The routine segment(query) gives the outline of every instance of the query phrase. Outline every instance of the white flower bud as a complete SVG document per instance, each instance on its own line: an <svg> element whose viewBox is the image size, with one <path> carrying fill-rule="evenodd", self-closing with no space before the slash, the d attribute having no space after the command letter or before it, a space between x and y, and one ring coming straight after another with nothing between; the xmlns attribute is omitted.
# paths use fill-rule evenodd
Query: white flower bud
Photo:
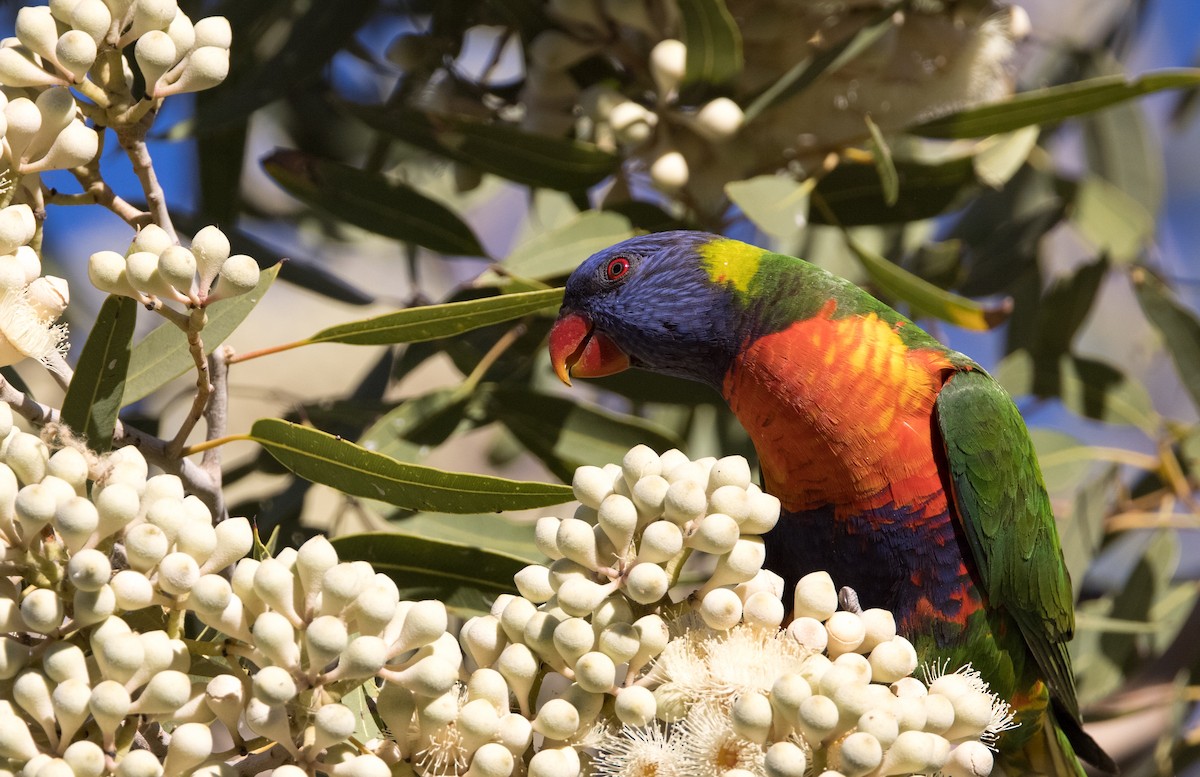
<svg viewBox="0 0 1200 777"><path fill-rule="evenodd" d="M216 531L211 523L195 521L186 521L179 528L175 538L176 551L189 555L199 565L206 561L216 549L218 540Z"/></svg>
<svg viewBox="0 0 1200 777"><path fill-rule="evenodd" d="M862 732L853 732L841 741L839 746L835 747L830 759L832 765L847 777L858 777L872 771L879 766L883 758L883 752L879 741L869 734Z"/></svg>
<svg viewBox="0 0 1200 777"><path fill-rule="evenodd" d="M107 34L112 24L112 13L102 0L81 0L74 5L70 13L70 27L86 32L99 45Z"/></svg>
<svg viewBox="0 0 1200 777"><path fill-rule="evenodd" d="M532 741L533 732L531 723L527 717L518 713L511 713L501 716L497 737L500 743L516 756L520 756L525 753Z"/></svg>
<svg viewBox="0 0 1200 777"><path fill-rule="evenodd" d="M991 773L994 766L994 758L990 749L980 741L966 741L953 748L950 753L949 757L941 769L941 773L947 777L988 777Z"/></svg>
<svg viewBox="0 0 1200 777"><path fill-rule="evenodd" d="M512 597L502 612L500 618L501 625L509 641L520 642L527 623L537 610L536 604L522 597Z"/></svg>
<svg viewBox="0 0 1200 777"><path fill-rule="evenodd" d="M834 612L827 620L825 626L828 633L828 653L831 658L835 658L841 654L855 651L863 641L866 631L865 625L857 613L845 611Z"/></svg>
<svg viewBox="0 0 1200 777"><path fill-rule="evenodd" d="M23 711L46 732L51 733L55 731L55 717L50 688L45 676L37 671L26 671L18 676L11 687L12 698Z"/></svg>
<svg viewBox="0 0 1200 777"><path fill-rule="evenodd" d="M569 702L561 698L548 700L538 712L533 722L533 731L542 735L549 740L565 740L571 736L578 730L580 723L580 716L578 710Z"/></svg>
<svg viewBox="0 0 1200 777"><path fill-rule="evenodd" d="M699 610L701 617L709 628L720 631L728 630L740 622L743 610L742 602L735 592L726 588L716 588L705 594L701 600Z"/></svg>
<svg viewBox="0 0 1200 777"><path fill-rule="evenodd" d="M765 547L761 538L756 536L743 536L726 555L719 557L713 573L705 587L710 589L715 587L740 583L750 580L761 570L765 557Z"/></svg>
<svg viewBox="0 0 1200 777"><path fill-rule="evenodd" d="M335 777L391 777L391 768L380 758L372 754L364 754L355 756L349 760L333 767L329 772Z"/></svg>
<svg viewBox="0 0 1200 777"><path fill-rule="evenodd" d="M576 499L586 506L597 510L603 501L613 490L613 478L599 467L586 465L577 468L573 476L572 487Z"/></svg>
<svg viewBox="0 0 1200 777"><path fill-rule="evenodd" d="M29 730L27 723L21 718L14 714L1 714L0 719L0 756L24 763L29 761L39 755L39 750Z"/></svg>
<svg viewBox="0 0 1200 777"><path fill-rule="evenodd" d="M639 510L629 498L618 494L611 494L603 500L598 511L598 525L608 538L619 555L623 555L631 542L639 520Z"/></svg>
<svg viewBox="0 0 1200 777"><path fill-rule="evenodd" d="M821 571L808 574L801 578L795 588L793 618L810 617L818 621L825 622L838 608L837 592L829 573Z"/></svg>
<svg viewBox="0 0 1200 777"><path fill-rule="evenodd" d="M156 224L149 224L139 230L131 243L129 253L144 252L160 255L168 248L176 244L168 233Z"/></svg>
<svg viewBox="0 0 1200 777"><path fill-rule="evenodd" d="M156 269L157 278L165 287L164 296L179 298L185 298L191 293L194 282L197 264L194 256L191 251L181 246L172 245L165 249L158 258Z"/></svg>
<svg viewBox="0 0 1200 777"><path fill-rule="evenodd" d="M665 562L675 557L682 549L684 542L683 534L679 526L670 521L662 520L652 522L645 527L640 538L638 545L637 561L658 564Z"/></svg>
<svg viewBox="0 0 1200 777"><path fill-rule="evenodd" d="M201 19L194 24L195 47L212 46L229 49L232 42L232 33L230 24L227 18L223 16L213 16Z"/></svg>
<svg viewBox="0 0 1200 777"><path fill-rule="evenodd" d="M137 610L150 605L154 600L154 589L149 579L142 573L136 570L128 569L119 572L113 576L110 584L116 599L116 605L121 609L127 611Z"/></svg>
<svg viewBox="0 0 1200 777"><path fill-rule="evenodd" d="M649 170L651 179L656 186L663 191L670 192L678 191L686 186L689 180L689 166L683 155L677 151L667 151L656 158L650 165Z"/></svg>
<svg viewBox="0 0 1200 777"><path fill-rule="evenodd" d="M245 700L245 689L240 679L230 674L222 674L215 677L209 681L205 689L205 702L208 707L226 728L230 732L236 731Z"/></svg>
<svg viewBox="0 0 1200 777"><path fill-rule="evenodd" d="M206 293L212 283L220 272L222 267L230 257L230 244L228 239L222 231L216 226L207 226L196 233L192 242L191 249L195 257L200 281L199 288L202 293Z"/></svg>
<svg viewBox="0 0 1200 777"><path fill-rule="evenodd" d="M182 10L178 10L167 28L167 33L175 44L177 51L182 52L187 52L195 48L195 31L192 22Z"/></svg>
<svg viewBox="0 0 1200 777"><path fill-rule="evenodd" d="M807 757L804 750L793 742L785 740L773 743L766 751L763 766L766 777L803 777L807 769Z"/></svg>
<svg viewBox="0 0 1200 777"><path fill-rule="evenodd" d="M744 114L741 108L732 100L726 97L719 97L704 105L695 116L694 128L707 139L714 142L722 142L728 140L738 133L744 121Z"/></svg>
<svg viewBox="0 0 1200 777"><path fill-rule="evenodd" d="M940 734L949 730L954 723L955 709L950 699L939 693L930 693L920 698L924 707L926 719L924 730L929 733Z"/></svg>
<svg viewBox="0 0 1200 777"><path fill-rule="evenodd" d="M44 59L52 59L59 35L57 28L49 8L43 7L24 7L18 10L15 23L15 34L20 43L31 51ZM9 84L5 85L17 86L17 84Z"/></svg>
<svg viewBox="0 0 1200 777"><path fill-rule="evenodd" d="M168 554L159 562L157 584L167 594L179 596L187 594L200 576L199 568L194 558L186 553L180 552L173 552Z"/></svg>
<svg viewBox="0 0 1200 777"><path fill-rule="evenodd" d="M233 596L232 587L225 578L215 574L206 574L201 576L191 588L187 603L188 608L196 611L218 616L228 605Z"/></svg>
<svg viewBox="0 0 1200 777"><path fill-rule="evenodd" d="M264 602L287 617L294 624L298 624L301 620L294 606L295 580L292 571L275 558L264 558L254 572L253 585L254 593Z"/></svg>
<svg viewBox="0 0 1200 777"><path fill-rule="evenodd" d="M774 631L779 629L786 614L783 604L779 597L770 591L759 591L746 598L743 607L743 620L747 625Z"/></svg>
<svg viewBox="0 0 1200 777"><path fill-rule="evenodd" d="M296 640L295 631L290 621L279 612L268 611L260 614L254 621L252 629L255 647L276 665L290 668L298 666L300 653ZM283 703L275 701L267 701L272 704Z"/></svg>
<svg viewBox="0 0 1200 777"><path fill-rule="evenodd" d="M122 757L117 767L116 773L117 777L161 777L163 773L162 765L156 756L148 750L131 750Z"/></svg>
<svg viewBox="0 0 1200 777"><path fill-rule="evenodd" d="M629 659L627 676L634 677L649 660L659 655L669 642L670 635L669 630L664 620L658 614L650 614L638 619L632 624L639 637L639 648L637 653Z"/></svg>
<svg viewBox="0 0 1200 777"><path fill-rule="evenodd" d="M45 478L49 455L47 445L36 435L23 432L18 432L9 439L4 451L4 460L13 471L19 481L29 486L38 485Z"/></svg>
<svg viewBox="0 0 1200 777"><path fill-rule="evenodd" d="M108 583L112 576L112 569L108 557L103 553L94 549L87 549L76 552L67 564L67 577L77 589L85 591L96 591Z"/></svg>
<svg viewBox="0 0 1200 777"><path fill-rule="evenodd" d="M687 50L685 45L680 41L666 38L655 45L650 54L650 63L651 73L657 88L659 98L665 100L672 93L683 79L686 69Z"/></svg>
<svg viewBox="0 0 1200 777"><path fill-rule="evenodd" d="M157 296L164 299L178 299L179 296L174 288L159 272L159 256L149 252L135 252L126 257L126 275L132 285L140 291ZM178 502L182 499L180 495Z"/></svg>
<svg viewBox="0 0 1200 777"><path fill-rule="evenodd" d="M96 743L85 740L80 740L71 743L63 753L63 760L67 763L75 777L100 777L105 771L106 765L104 752Z"/></svg>
<svg viewBox="0 0 1200 777"><path fill-rule="evenodd" d="M586 654L579 658L574 667L577 682L581 689L590 693L609 693L615 684L616 668L612 658L602 652L594 651Z"/></svg>
<svg viewBox="0 0 1200 777"><path fill-rule="evenodd" d="M347 740L355 731L357 724L357 719L354 713L347 707L338 703L328 703L318 709L313 719L313 723L316 735L313 745L313 750L321 750L333 745Z"/></svg>
<svg viewBox="0 0 1200 777"><path fill-rule="evenodd" d="M597 649L609 657L617 664L625 663L637 655L641 647L639 631L632 624L622 623L614 623L607 626L601 631L597 640Z"/></svg>
<svg viewBox="0 0 1200 777"><path fill-rule="evenodd" d="M890 687L894 695L899 698L920 697L927 695L928 690L924 684L915 677L905 676L891 683Z"/></svg>
<svg viewBox="0 0 1200 777"><path fill-rule="evenodd" d="M166 555L169 545L169 539L162 529L153 524L143 523L135 526L126 532L125 536L126 552L130 567L138 571L146 572L154 568Z"/></svg>
<svg viewBox="0 0 1200 777"><path fill-rule="evenodd" d="M812 689L810 684L802 675L793 672L781 675L775 680L770 690L769 696L774 713L782 721L793 727L797 725L799 718L799 707L804 700L812 696Z"/></svg>
<svg viewBox="0 0 1200 777"><path fill-rule="evenodd" d="M129 681L142 668L145 661L145 649L137 635L132 633L116 633L102 637L98 636L98 632L93 632L92 645L95 657L100 667L101 673L106 679L116 680L122 683Z"/></svg>
<svg viewBox="0 0 1200 777"><path fill-rule="evenodd" d="M31 284L41 276L42 270L41 261L37 251L27 245L20 245L13 250L12 254L16 264L23 270L25 284ZM63 305L64 310L69 297L69 292L65 281L57 278L53 289L60 293L64 300ZM3 129L3 114L0 114L0 129ZM57 281L62 281L61 289Z"/></svg>
<svg viewBox="0 0 1200 777"><path fill-rule="evenodd" d="M702 517L705 513L707 506L707 498L704 486L693 480L685 480L672 481L664 500L664 518L678 525L682 525Z"/></svg>
<svg viewBox="0 0 1200 777"><path fill-rule="evenodd" d="M383 666L387 658L387 646L379 637L360 635L351 641L342 655L336 670L340 679L356 679L365 678L375 675Z"/></svg>
<svg viewBox="0 0 1200 777"><path fill-rule="evenodd" d="M609 123L621 143L628 146L635 146L645 142L651 137L658 120L658 115L635 102L627 100L614 106L608 116Z"/></svg>
<svg viewBox="0 0 1200 777"><path fill-rule="evenodd" d="M488 742L479 747L471 758L470 766L463 777L510 777L515 763L514 755L502 744L495 742Z"/></svg>
<svg viewBox="0 0 1200 777"><path fill-rule="evenodd" d="M380 635L396 615L399 603L399 593L394 583L385 576L376 576L359 594L351 608L355 623L361 633Z"/></svg>
<svg viewBox="0 0 1200 777"><path fill-rule="evenodd" d="M527 773L528 777L577 777L581 772L580 758L574 747L568 745L560 748L545 748L534 754L529 763Z"/></svg>
<svg viewBox="0 0 1200 777"><path fill-rule="evenodd" d="M583 521L571 517L560 522L556 536L556 545L563 556L591 570L599 568L595 537L591 526Z"/></svg>
<svg viewBox="0 0 1200 777"><path fill-rule="evenodd" d="M639 444L628 451L623 458L621 466L622 473L626 481L631 487L639 480L644 477L661 474L661 464L659 456L648 446Z"/></svg>
<svg viewBox="0 0 1200 777"><path fill-rule="evenodd" d="M28 664L29 656L29 651L28 647L7 636L0 635L0 679L9 680Z"/></svg>
<svg viewBox="0 0 1200 777"><path fill-rule="evenodd" d="M577 617L582 617L594 612L611 592L613 587L611 584L599 584L580 576L567 579L559 588L557 594L557 602L559 607L570 616Z"/></svg>
<svg viewBox="0 0 1200 777"><path fill-rule="evenodd" d="M295 568L306 596L310 597L321 592L324 574L338 564L337 553L332 544L323 534L318 534L308 540L298 549Z"/></svg>
<svg viewBox="0 0 1200 777"><path fill-rule="evenodd" d="M287 670L278 666L265 666L254 676L252 687L254 697L269 705L284 705L297 695L298 690L295 681Z"/></svg>
<svg viewBox="0 0 1200 777"><path fill-rule="evenodd" d="M695 529L685 540L686 545L702 552L718 555L728 553L738 541L740 534L738 523L728 515L720 513L713 513L700 520Z"/></svg>
<svg viewBox="0 0 1200 777"><path fill-rule="evenodd" d="M115 594L110 585L105 585L94 591L87 591L77 590L73 596L73 612L76 625L85 626L102 621L113 614L117 606Z"/></svg>
<svg viewBox="0 0 1200 777"><path fill-rule="evenodd" d="M735 701L730 711L730 718L733 730L740 736L761 745L765 743L771 729L773 718L773 710L770 702L764 694L756 692L744 692Z"/></svg>
<svg viewBox="0 0 1200 777"><path fill-rule="evenodd" d="M132 704L129 693L120 682L112 680L105 680L95 685L92 690L88 706L93 718L103 733L107 736L111 736L115 730L124 720Z"/></svg>
<svg viewBox="0 0 1200 777"><path fill-rule="evenodd" d="M711 468L707 490L710 494L724 486L732 486L744 491L751 483L752 477L748 461L744 457L735 455L721 458Z"/></svg>
<svg viewBox="0 0 1200 777"><path fill-rule="evenodd" d="M596 637L591 625L581 617L572 617L557 623L553 631L552 640L553 648L569 665L573 665L585 654L592 650L595 645Z"/></svg>
<svg viewBox="0 0 1200 777"><path fill-rule="evenodd" d="M249 552L253 544L253 532L247 519L242 516L225 520L215 526L216 540L216 548L200 568L202 572L216 572L243 557Z"/></svg>
<svg viewBox="0 0 1200 777"><path fill-rule="evenodd" d="M55 686L51 696L54 717L58 723L62 741L70 741L90 714L89 705L92 691L85 674L78 678L66 678Z"/></svg>
<svg viewBox="0 0 1200 777"><path fill-rule="evenodd" d="M498 617L487 615L470 619L460 632L460 640L463 647L478 667L489 667L493 665L508 642Z"/></svg>
<svg viewBox="0 0 1200 777"><path fill-rule="evenodd" d="M27 629L40 634L50 634L62 624L64 613L64 608L62 600L54 589L36 588L25 596L20 605L21 618Z"/></svg>
<svg viewBox="0 0 1200 777"><path fill-rule="evenodd" d="M563 557L557 546L557 532L561 521L556 517L549 516L540 518L535 523L534 543L537 549L552 560L557 560Z"/></svg>
<svg viewBox="0 0 1200 777"><path fill-rule="evenodd" d="M517 643L507 645L501 652L493 667L503 675L518 702L520 708L523 712L529 709L529 694L539 670L539 662L527 646Z"/></svg>
<svg viewBox="0 0 1200 777"><path fill-rule="evenodd" d="M740 525L749 515L750 507L749 495L744 488L731 485L725 485L713 490L709 498L708 513L726 513Z"/></svg>
<svg viewBox="0 0 1200 777"><path fill-rule="evenodd" d="M918 662L916 651L909 641L903 637L895 636L893 638L874 647L871 651L869 659L875 681L883 683L892 683L900 680L915 671Z"/></svg>
<svg viewBox="0 0 1200 777"><path fill-rule="evenodd" d="M304 632L305 645L308 659L308 667L310 671L319 671L339 656L348 644L348 636L345 621L335 616L320 616L312 621Z"/></svg>
<svg viewBox="0 0 1200 777"><path fill-rule="evenodd" d="M98 513L97 539L103 539L117 533L137 517L140 507L140 500L136 491L129 485L122 483L113 483L105 486L93 499Z"/></svg>
<svg viewBox="0 0 1200 777"><path fill-rule="evenodd" d="M55 55L58 63L63 70L70 74L72 81L76 83L80 82L94 63L97 55L97 43L88 33L78 30L68 30L58 39L55 49Z"/></svg>
<svg viewBox="0 0 1200 777"><path fill-rule="evenodd" d="M671 484L664 478L658 475L647 475L638 481L632 488L632 501L636 506L642 521L652 520L662 516L666 496Z"/></svg>
<svg viewBox="0 0 1200 777"><path fill-rule="evenodd" d="M7 206L0 210L0 252L7 254L13 254L18 247L26 245L33 237L36 231L36 220L29 206L25 204ZM23 7L22 11L29 9Z"/></svg>
<svg viewBox="0 0 1200 777"><path fill-rule="evenodd" d="M959 741L978 738L988 727L992 721L993 705L993 696L985 691L971 689L951 699L955 711L954 724L942 734L949 741Z"/></svg>
<svg viewBox="0 0 1200 777"><path fill-rule="evenodd" d="M594 631L598 634L613 623L632 623L634 619L631 607L627 598L619 594L615 594L608 597L591 615L591 623Z"/></svg>
<svg viewBox="0 0 1200 777"><path fill-rule="evenodd" d="M949 757L949 747L945 740L934 734L916 731L905 731L900 734L888 750L883 761L882 771L887 774L931 773L940 769Z"/></svg>
<svg viewBox="0 0 1200 777"><path fill-rule="evenodd" d="M525 567L514 576L514 582L522 597L532 602L540 604L546 602L554 595L554 591L550 584L548 567L535 564Z"/></svg>
<svg viewBox="0 0 1200 777"><path fill-rule="evenodd" d="M657 564L637 564L626 574L622 589L627 596L639 604L653 604L668 594L666 590L671 588L671 578L664 569Z"/></svg>
<svg viewBox="0 0 1200 777"><path fill-rule="evenodd" d="M87 661L81 648L68 642L55 641L47 647L42 655L42 669L50 679L57 683L61 683L72 678L86 681L88 677Z"/></svg>
<svg viewBox="0 0 1200 777"><path fill-rule="evenodd" d="M891 640L896 636L896 628L894 616L890 611L877 608L872 608L863 611L860 615L865 628L864 638L857 651L861 653L869 653L878 645Z"/></svg>
<svg viewBox="0 0 1200 777"><path fill-rule="evenodd" d="M69 289L67 283L64 279L54 276L45 276L32 279L26 289L26 300L37 315L40 320L48 322L57 320L65 310L69 302Z"/></svg>
<svg viewBox="0 0 1200 777"><path fill-rule="evenodd" d="M799 706L797 727L807 741L815 746L826 738L837 728L840 718L840 711L832 699L824 695L813 695L803 700Z"/></svg>
<svg viewBox="0 0 1200 777"><path fill-rule="evenodd" d="M181 671L165 670L153 675L131 709L132 713L144 715L157 715L172 716L189 701L192 695L191 683L187 675Z"/></svg>
<svg viewBox="0 0 1200 777"><path fill-rule="evenodd" d="M179 725L172 733L163 767L164 777L173 777L177 775L191 774L192 770L206 760L213 753L213 740L211 730L207 725L193 722Z"/></svg>
<svg viewBox="0 0 1200 777"><path fill-rule="evenodd" d="M246 726L254 733L289 747L292 743L292 735L287 707L270 705L257 698L251 698L246 704L243 716ZM294 746L289 749L294 750Z"/></svg>

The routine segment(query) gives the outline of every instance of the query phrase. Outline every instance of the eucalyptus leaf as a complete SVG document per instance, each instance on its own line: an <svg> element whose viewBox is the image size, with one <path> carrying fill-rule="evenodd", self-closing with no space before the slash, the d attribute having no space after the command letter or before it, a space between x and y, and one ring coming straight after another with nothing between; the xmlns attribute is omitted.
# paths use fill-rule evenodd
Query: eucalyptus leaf
<svg viewBox="0 0 1200 777"><path fill-rule="evenodd" d="M1037 126L1030 126L1005 134L995 136L984 141L981 148L972 158L972 162L976 176L985 185L998 189L1008 182L1024 164L1030 153L1036 145L1041 131Z"/></svg>
<svg viewBox="0 0 1200 777"><path fill-rule="evenodd" d="M875 165L879 175L884 201L889 208L894 207L899 199L899 177L892 156L891 151L878 125L871 118L869 114L864 117L870 136L870 145Z"/></svg>
<svg viewBox="0 0 1200 777"><path fill-rule="evenodd" d="M367 561L379 572L388 575L400 590L402 600L438 599L457 614L465 616L486 612L497 595L517 592L512 577L529 563L524 559L465 543L456 543L389 532L374 532L333 538L331 542L342 560Z"/></svg>
<svg viewBox="0 0 1200 777"><path fill-rule="evenodd" d="M544 280L565 277L592 254L634 235L628 219L617 213L605 211L587 211L560 227L537 235L516 248L502 263L505 272L521 278Z"/></svg>
<svg viewBox="0 0 1200 777"><path fill-rule="evenodd" d="M388 179L381 174L355 168L295 150L278 149L263 159L263 169L285 190L312 207L369 231L401 241L410 242L444 254L467 256L487 256L471 228L450 208L422 194L406 184Z"/></svg>
<svg viewBox="0 0 1200 777"><path fill-rule="evenodd" d="M1200 320L1195 312L1185 306L1181 302L1162 281L1140 267L1133 272L1134 288L1139 305L1149 321L1159 332L1185 387L1189 393L1195 407L1200 408Z"/></svg>
<svg viewBox="0 0 1200 777"><path fill-rule="evenodd" d="M1088 176L1081 181L1075 192L1071 220L1083 236L1117 264L1127 263L1137 258L1153 234L1155 226L1154 218L1139 202L1109 182L1096 176Z"/></svg>
<svg viewBox="0 0 1200 777"><path fill-rule="evenodd" d="M488 407L489 415L502 421L515 436L553 472L565 481L570 481L576 468L584 464L597 465L620 462L627 451L638 444L645 444L659 451L682 447L682 442L667 430L640 418L611 412L556 396L523 389L498 388L491 395Z"/></svg>
<svg viewBox="0 0 1200 777"><path fill-rule="evenodd" d="M484 515L474 516L421 512L397 519L392 522L393 531L401 534L477 546L519 558L531 563L544 562L545 556L534 546L534 523L526 521L520 522L509 519L502 515Z"/></svg>
<svg viewBox="0 0 1200 777"><path fill-rule="evenodd" d="M878 169L870 165L843 163L818 183L814 191L814 202L819 196L834 218L830 218L823 209L814 209L810 217L814 224L838 224L849 226L901 223L929 218L942 214L965 192L977 185L971 158L964 157L933 164L899 160L894 162L898 187L898 199L890 206Z"/></svg>
<svg viewBox="0 0 1200 777"><path fill-rule="evenodd" d="M893 263L871 250L847 232L846 237L847 244L860 260L874 283L891 296L904 300L914 307L914 312L938 318L967 329L987 330L996 326L1007 318L1009 311L1006 305L988 306L944 290Z"/></svg>
<svg viewBox="0 0 1200 777"><path fill-rule="evenodd" d="M725 193L729 198L755 226L767 234L781 240L794 239L807 224L811 186L802 185L789 177L774 175L763 175L740 181L731 181L725 185Z"/></svg>
<svg viewBox="0 0 1200 777"><path fill-rule="evenodd" d="M482 327L512 320L538 311L557 307L562 299L563 289L548 289L486 297L481 299L410 308L392 313L326 328L307 338L306 343L321 343L332 342L355 345L385 345L426 341L452 336Z"/></svg>
<svg viewBox="0 0 1200 777"><path fill-rule="evenodd" d="M293 473L310 481L327 485L353 496L372 499L411 509L455 513L492 512L533 508L558 504L574 499L571 487L561 485L508 480L503 478L447 471L401 462L321 431L274 419L261 419L252 426L250 437Z"/></svg>
<svg viewBox="0 0 1200 777"><path fill-rule="evenodd" d="M132 339L135 331L138 303L130 297L110 295L102 305L81 353L61 408L61 418L64 424L87 439L89 447L98 454L110 449L130 365Z"/></svg>
<svg viewBox="0 0 1200 777"><path fill-rule="evenodd" d="M193 367L194 363L190 354L186 336L176 325L165 323L152 331L133 348L121 404L129 405L146 396ZM279 273L281 265L277 264L262 271L258 285L250 292L213 303L207 309L207 322L202 333L205 355L209 354L229 336L246 318L262 298Z"/></svg>
<svg viewBox="0 0 1200 777"><path fill-rule="evenodd" d="M926 137L950 139L980 137L1013 131L1027 126L1052 123L1068 118L1093 112L1156 91L1200 86L1200 69L1168 69L1151 72L1131 80L1121 75L1101 77L1025 92L1003 101L961 111L909 128L910 133Z"/></svg>
<svg viewBox="0 0 1200 777"><path fill-rule="evenodd" d="M741 73L743 65L742 39L740 31L724 0L679 0L678 5L682 23L682 38L686 48L686 69L681 89L686 101L691 91L705 93L731 86Z"/></svg>

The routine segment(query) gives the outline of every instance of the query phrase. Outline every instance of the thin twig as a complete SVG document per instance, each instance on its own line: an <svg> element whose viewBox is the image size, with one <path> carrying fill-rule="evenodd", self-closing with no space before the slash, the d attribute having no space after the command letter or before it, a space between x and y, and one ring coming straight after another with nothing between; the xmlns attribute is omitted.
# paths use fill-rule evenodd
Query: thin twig
<svg viewBox="0 0 1200 777"><path fill-rule="evenodd" d="M103 178L99 169L99 153L96 159L87 166L71 169L72 173L95 203L108 209L132 227L138 229L152 222L152 218L150 214L137 208L117 195ZM73 202L58 202L55 197L66 197L72 195L62 195L53 189L49 190L50 201L55 204L78 204Z"/></svg>
<svg viewBox="0 0 1200 777"><path fill-rule="evenodd" d="M196 391L191 408L175 436L167 447L168 454L175 457L179 456L191 432L203 416L213 391L213 386L210 379L209 364L204 352L204 346L201 334L201 327L205 313L201 307L193 310L192 320L187 329L189 351L197 371Z"/></svg>
<svg viewBox="0 0 1200 777"><path fill-rule="evenodd" d="M219 438L225 434L228 420L228 370L227 359L233 352L227 345L216 349L208 358L209 376L213 391L203 412L206 426L206 440L210 441ZM200 463L201 469L210 476L219 497L222 492L221 454L218 447L213 447L203 452ZM222 503L222 511L216 514L219 520L223 518L224 507Z"/></svg>
<svg viewBox="0 0 1200 777"><path fill-rule="evenodd" d="M169 214L163 190L158 180L145 139L148 129L154 118L155 113L151 113L137 123L123 126L115 130L120 144L129 158L145 194L147 205L155 223L167 232L173 242L179 242Z"/></svg>
<svg viewBox="0 0 1200 777"><path fill-rule="evenodd" d="M117 421L112 438L114 447L135 446L149 463L179 477L188 491L199 498L217 515L216 510L220 503L219 490L205 471L201 467L187 459L173 458L167 454L167 443L163 440ZM14 387L0 376L0 401L9 405L18 413L36 426L61 423L60 412L56 409L39 403Z"/></svg>

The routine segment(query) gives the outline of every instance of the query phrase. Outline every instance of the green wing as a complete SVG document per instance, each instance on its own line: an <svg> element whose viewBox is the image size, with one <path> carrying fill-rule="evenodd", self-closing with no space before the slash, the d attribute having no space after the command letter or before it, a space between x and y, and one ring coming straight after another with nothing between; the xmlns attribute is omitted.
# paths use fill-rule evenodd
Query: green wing
<svg viewBox="0 0 1200 777"><path fill-rule="evenodd" d="M957 371L943 387L936 402L936 414L944 444L954 500L990 605L1003 609L1015 620L1051 694L1075 718L1079 716L1067 643L1074 629L1071 587L1049 501L1033 446L1019 412L1006 392L983 370Z"/></svg>

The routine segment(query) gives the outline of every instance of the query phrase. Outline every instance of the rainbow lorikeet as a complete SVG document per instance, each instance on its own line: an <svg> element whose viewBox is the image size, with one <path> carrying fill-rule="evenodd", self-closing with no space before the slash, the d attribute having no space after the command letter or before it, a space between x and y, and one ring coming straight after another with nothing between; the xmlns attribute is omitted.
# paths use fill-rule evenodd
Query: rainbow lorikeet
<svg viewBox="0 0 1200 777"><path fill-rule="evenodd" d="M1048 497L1027 430L1011 398L976 362L944 346L904 317L854 285L806 262L712 234L676 230L629 239L590 257L568 279L561 312L549 336L552 362L559 377L600 377L631 366L706 383L719 391L754 441L766 490L781 500L783 515L766 539L767 566L791 585L808 572L833 569L837 583L855 589L862 606L888 608L925 661L972 666L1016 710L1019 726L1001 736L999 764L1009 773L1083 775L1080 758L1115 774L1114 763L1082 729L1067 644L1074 627L1071 587Z"/></svg>

